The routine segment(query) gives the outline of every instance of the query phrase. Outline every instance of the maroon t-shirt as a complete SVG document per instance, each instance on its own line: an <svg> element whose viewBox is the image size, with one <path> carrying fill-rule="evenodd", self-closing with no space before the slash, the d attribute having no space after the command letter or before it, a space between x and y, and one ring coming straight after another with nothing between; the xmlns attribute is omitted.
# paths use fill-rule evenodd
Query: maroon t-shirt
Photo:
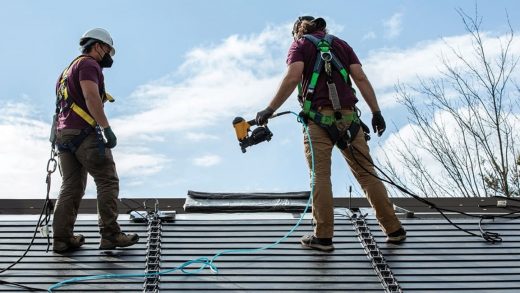
<svg viewBox="0 0 520 293"><path fill-rule="evenodd" d="M304 69L302 82L303 94L305 94L307 90L316 60L318 51L315 45L310 41L302 37L301 39L294 41L289 49L287 60L287 65L300 61L304 61ZM344 41L334 36L332 43L332 49L331 50L348 72L350 64L361 64L353 49ZM336 86L340 102L343 107L348 106L354 106L358 100L350 87L343 79L339 71L333 69L333 80ZM321 106L332 106L329 96L328 89L326 82L326 74L322 69L317 82L313 99L312 100L312 105L315 109ZM325 32L319 32L311 34L321 40L325 36Z"/></svg>
<svg viewBox="0 0 520 293"><path fill-rule="evenodd" d="M100 96L103 96L104 92L104 78L101 67L95 59L91 57L85 56L73 64L67 78L68 91L70 103L74 102L85 111L90 114L88 110L84 96L80 85L80 81L89 80L97 84L100 92ZM65 108L58 116L58 124L57 129L83 129L91 127L86 121L69 108ZM58 90L61 77L61 74L57 82L56 87ZM66 102L61 101L62 110Z"/></svg>

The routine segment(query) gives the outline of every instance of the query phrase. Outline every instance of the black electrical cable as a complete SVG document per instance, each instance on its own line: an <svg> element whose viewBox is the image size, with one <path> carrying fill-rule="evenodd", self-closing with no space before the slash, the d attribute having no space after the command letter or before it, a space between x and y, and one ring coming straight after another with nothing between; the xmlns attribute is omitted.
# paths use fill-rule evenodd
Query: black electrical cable
<svg viewBox="0 0 520 293"><path fill-rule="evenodd" d="M53 210L52 203L50 199L50 195L51 177L52 173L55 172L57 165L57 161L55 160L56 154L53 147L51 150L51 157L48 162L47 167L47 174L46 178L47 190L45 201L41 210L39 217L29 244L22 255L14 262L5 268L0 270L0 274L1 274L9 270L21 261L27 254L30 250L35 241L38 230L43 225L47 227L50 220L50 216ZM47 290L39 288L32 287L17 283L13 282L2 281L1 284L7 284L20 287L32 291L47 291ZM47 253L50 245L50 236L47 230Z"/></svg>
<svg viewBox="0 0 520 293"><path fill-rule="evenodd" d="M139 209L140 208L146 209L143 203L138 202L138 201L131 198L127 198L127 200L131 201L137 205Z"/></svg>
<svg viewBox="0 0 520 293"><path fill-rule="evenodd" d="M46 210L48 209L50 200L47 198L42 209L36 226L31 240L29 244L24 252L17 260L7 267L1 270L0 269L0 274L1 274L7 271L13 267L17 264L26 256L33 244L35 240L38 229L43 221L42 222L42 217L44 213L44 211L46 215L44 219L45 220L48 214L47 214ZM46 292L48 290L39 288L27 286L19 283L4 281L5 280L0 280L0 284L3 284L15 286L31 291L42 291Z"/></svg>
<svg viewBox="0 0 520 293"><path fill-rule="evenodd" d="M47 199L46 200L42 209L36 226L29 244L22 255L14 262L12 264L5 268L0 270L0 274L4 273L5 272L10 269L17 264L26 256L33 244L35 240L38 230L38 229L43 222L42 219L43 215L45 211L48 207L48 201L51 201Z"/></svg>
<svg viewBox="0 0 520 293"><path fill-rule="evenodd" d="M128 200L133 202L137 204L139 206L136 208L133 208L122 199L122 200L119 201L128 208L130 209L127 212L127 214L130 214L132 212L136 212L141 218L146 219L147 217L141 213L136 210L138 208L142 208L145 209L144 205L135 200L128 198Z"/></svg>
<svg viewBox="0 0 520 293"><path fill-rule="evenodd" d="M46 292L49 290L45 289L37 288L24 285L19 283L0 280L0 284L6 285L13 286L30 291L35 292L33 291Z"/></svg>
<svg viewBox="0 0 520 293"><path fill-rule="evenodd" d="M409 195L419 201L438 211L449 223L459 230L464 232L470 235L482 238L487 241L493 243L503 241L499 233L485 231L482 227L482 220L487 219L502 218L515 219L520 218L520 216L514 217L507 217L511 215L520 214L520 211L516 211L501 215L475 215L460 211L439 207L433 203L409 191L405 188L394 182L386 173L373 163L373 161L368 158L354 146L350 143L348 146L350 152L353 158L360 167L369 174L382 181L392 185L399 189L401 191ZM466 229L460 227L449 219L444 212L451 212L461 214L470 217L475 217L479 218L479 227L481 235L476 234ZM355 150L364 157L364 159L371 163L373 167L388 179L382 178L368 170L357 160L354 150Z"/></svg>
<svg viewBox="0 0 520 293"><path fill-rule="evenodd" d="M486 231L482 228L482 221L487 218L483 216L483 217L480 218L478 226L482 236L481 237L487 241L493 243L502 241L502 239L499 233L494 232Z"/></svg>

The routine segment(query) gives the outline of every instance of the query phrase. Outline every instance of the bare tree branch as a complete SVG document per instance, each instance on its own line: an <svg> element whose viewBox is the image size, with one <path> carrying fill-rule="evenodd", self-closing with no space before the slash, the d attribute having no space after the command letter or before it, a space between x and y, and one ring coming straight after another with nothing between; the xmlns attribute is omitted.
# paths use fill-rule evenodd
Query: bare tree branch
<svg viewBox="0 0 520 293"><path fill-rule="evenodd" d="M511 49L515 40L514 31L507 16L507 22L509 29L504 38L497 38L500 49L498 56L488 55L487 43L489 36L481 30L482 20L476 5L474 16L470 16L461 9L457 11L467 32L471 39L472 53L462 52L445 41L448 51L456 59L450 59L444 53L440 61L443 67L440 78L428 80L418 79L418 86L396 85L396 91L400 102L409 112L409 121L413 126L413 137L410 141L398 135L397 139L401 144L396 153L397 159L386 157L386 170L401 183L406 183L427 196L453 196L476 197L493 195L516 196L520 194L520 158L516 146L515 126L520 124L516 115L520 106L518 102L520 87L512 79L517 69L520 57L513 55ZM435 166L440 166L441 174L432 174L433 170L418 153L417 149L424 150L435 162ZM406 167L406 176L397 168L396 163Z"/></svg>

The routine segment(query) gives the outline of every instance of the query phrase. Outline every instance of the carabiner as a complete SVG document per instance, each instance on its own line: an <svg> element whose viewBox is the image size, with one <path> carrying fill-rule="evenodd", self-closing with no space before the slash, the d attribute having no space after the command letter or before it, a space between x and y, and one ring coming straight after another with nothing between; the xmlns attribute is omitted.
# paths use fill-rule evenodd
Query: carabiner
<svg viewBox="0 0 520 293"><path fill-rule="evenodd" d="M57 163L56 159L52 158L50 158L47 164L47 172L50 173L54 173L57 167Z"/></svg>
<svg viewBox="0 0 520 293"><path fill-rule="evenodd" d="M321 59L325 61L326 62L330 62L332 59L332 53L331 55L330 51L325 51L327 52L320 51L320 53Z"/></svg>

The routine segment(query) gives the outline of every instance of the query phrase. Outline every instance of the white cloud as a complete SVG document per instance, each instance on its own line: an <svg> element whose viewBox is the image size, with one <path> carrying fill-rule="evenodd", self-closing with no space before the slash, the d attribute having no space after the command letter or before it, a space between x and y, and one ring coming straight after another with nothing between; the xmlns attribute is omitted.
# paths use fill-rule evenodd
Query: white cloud
<svg viewBox="0 0 520 293"><path fill-rule="evenodd" d="M324 17L325 20L326 18L327 24L327 28L330 34L338 35L344 31L345 27L344 25L338 23L331 17Z"/></svg>
<svg viewBox="0 0 520 293"><path fill-rule="evenodd" d="M371 52L366 60L362 60L364 69L367 75L375 89L380 103L389 107L397 105L394 87L397 83L410 84L417 84L420 77L424 80L441 77L443 68L442 61L443 57L448 62L457 66L461 63L450 50L448 45L456 49L463 56L471 62L475 62L472 52L474 51L472 40L470 35L462 35L422 42L413 47L405 49L398 48L377 50ZM482 38L487 49L486 53L489 60L494 60L500 55L500 44L504 42L506 36L494 37L483 32ZM520 46L511 46L510 53L520 56ZM515 43L519 42L520 37L515 37Z"/></svg>
<svg viewBox="0 0 520 293"><path fill-rule="evenodd" d="M50 156L50 144L47 136L50 132L50 125L29 117L35 114L27 104L15 103L7 103L0 106L0 132L2 137L0 145L0 190L0 195L6 197L45 198L46 191L45 178L47 174L46 166ZM52 179L53 190L55 191L60 183L58 172L56 171Z"/></svg>
<svg viewBox="0 0 520 293"><path fill-rule="evenodd" d="M157 135L152 135L144 133L140 133L133 136L133 138L134 141L140 141L144 143L153 143L164 142L165 140L163 136ZM116 133L118 130L119 129L115 129Z"/></svg>
<svg viewBox="0 0 520 293"><path fill-rule="evenodd" d="M145 181L144 177L162 173L179 156L193 158L185 153L179 153L168 145L172 133L191 142L221 139L206 129L225 120L227 124L236 116L248 117L263 107L273 95L285 69L285 54L290 42L288 35L289 25L275 28L268 27L264 32L248 36L231 36L208 48L197 48L187 53L185 62L173 73L138 87L127 100L125 107L139 109L118 117L110 117L119 142L114 152L117 167L124 184L136 186ZM43 181L46 174L45 165L49 156L48 136L50 125L35 118L36 113L31 113L30 100L3 106L0 115L0 132L2 136L0 147L0 196L43 197L45 189ZM412 83L417 82L417 75L426 78L439 76L440 56L447 50L444 40L432 40L421 43L411 48L385 49L371 52L364 62L365 70L377 91L381 107L390 107L396 104L393 88L397 82ZM466 36L456 36L444 39L465 54L472 49L470 38ZM223 159L219 156L211 154L192 159L193 165L201 167L210 167L221 163ZM492 43L489 57L496 56L499 46L496 40L484 34L484 41ZM53 193L57 192L60 182L56 172L53 181ZM287 105L296 108L296 102L293 98ZM339 31L342 27L333 24L332 28ZM178 178L184 183L190 178ZM519 47L511 47L518 54ZM88 188L93 191L91 180ZM229 123L229 136L232 131Z"/></svg>
<svg viewBox="0 0 520 293"><path fill-rule="evenodd" d="M372 39L376 39L377 36L375 32L371 31L369 32L362 37L362 41L370 40Z"/></svg>
<svg viewBox="0 0 520 293"><path fill-rule="evenodd" d="M142 133L157 134L175 131L191 131L214 124L219 118L230 116L248 109L252 111L264 106L272 96L284 70L285 50L279 50L289 46L290 40L287 36L287 27L283 26L276 28L268 28L263 32L257 35L245 36L230 36L219 45L208 48L196 48L186 54L186 61L182 64L177 72L153 82L139 87L132 95L130 101L148 101L150 106L143 111L113 120L113 124L117 126L120 136L125 139Z"/></svg>
<svg viewBox="0 0 520 293"><path fill-rule="evenodd" d="M421 159L423 164L431 175L435 182L442 182L445 187L452 182L442 166L434 157L430 151L422 147L420 143L427 141L417 125L411 124L407 124L399 129L396 133L392 133L375 152L375 157L382 162L387 158L392 164L397 172L400 179L413 178L413 175L401 161L401 157L397 152L409 149L405 153L409 152ZM430 125L440 125L444 128L447 139L450 143L451 148L465 152L468 150L464 145L465 142L472 146L472 136L469 134L462 136L460 132L459 127L451 114L445 111L438 111L433 115ZM484 166L483 170L492 170L486 157L480 148L480 156L475 149L470 149L467 158L471 158L476 165L480 163ZM513 137L520 138L520 113L515 112L507 117L507 123L512 126ZM499 146L498 139L491 134L488 138L488 142L492 150L498 150ZM457 110L462 117L467 117L470 112L463 108ZM510 149L506 150L508 158L515 158L517 154L513 154ZM486 116L484 108L480 108L481 115L476 116ZM510 163L514 164L515 159L510 159ZM465 155L461 155L460 158L465 158ZM487 133L492 133L489 128ZM480 192L484 193L482 189Z"/></svg>
<svg viewBox="0 0 520 293"><path fill-rule="evenodd" d="M247 36L230 36L219 44L206 48L197 48L187 53L185 61L178 70L153 82L138 87L127 101L125 107L129 109L140 109L118 117L109 117L118 138L119 145L113 150L120 177L126 179L122 184L130 183L135 184L144 177L159 173L169 165L174 157L181 155L159 147L171 132L180 132L182 136L191 141L198 141L206 139L219 139L215 136L199 131L202 127L206 128L224 119L245 113L249 114L264 106L272 96L285 68L285 50L279 48L288 48L291 40L287 33L291 29L287 26L267 27L264 32ZM3 142L0 146L0 176L1 196L34 197L42 197L45 186L32 183L42 181L46 174L44 169L50 150L47 136L51 126L34 118L37 114L30 112L30 100L26 96L22 102L3 106L0 115L0 128ZM219 156L207 155L193 160L194 165L207 167L219 164L222 160ZM57 193L60 183L59 176L56 172L53 183L53 194ZM90 178L87 194L95 193L95 189Z"/></svg>
<svg viewBox="0 0 520 293"><path fill-rule="evenodd" d="M206 155L193 159L193 164L196 166L205 167L209 167L214 166L218 164L222 161L222 158L220 156L216 155Z"/></svg>
<svg viewBox="0 0 520 293"><path fill-rule="evenodd" d="M395 14L390 17L390 18L383 21L383 27L385 28L386 32L386 37L389 38L394 38L400 35L400 34L402 30L402 20L403 14L401 13L395 13Z"/></svg>
<svg viewBox="0 0 520 293"><path fill-rule="evenodd" d="M185 134L185 136L186 140L194 142L198 142L208 140L218 140L219 138L218 136L205 133L201 132L189 132Z"/></svg>
<svg viewBox="0 0 520 293"><path fill-rule="evenodd" d="M443 60L455 68L463 68L462 63L452 51L450 47L467 60L469 64L478 64L475 54L471 36L467 35L462 35L419 43L415 47L399 51L394 49L387 49L372 53L368 59L366 68L367 74L377 89L379 101L383 108L397 105L396 96L394 85L398 82L411 86L417 86L420 79L427 81L431 79L438 79L443 77ZM376 157L382 160L385 154L400 173L401 178L409 178L413 176L398 159L398 151L404 148L401 140L397 137L401 137L412 152L422 159L424 164L433 175L434 180L440 182L448 182L442 168L429 152L414 144L421 139L414 132L418 126L408 124L400 127L396 134L391 134L384 142L382 148L376 148ZM485 53L491 67L496 68L500 56L501 44L505 44L507 36L503 35L495 37L485 32L481 35L485 48ZM458 127L451 117L445 112L436 112L429 123L439 122L448 129L448 137L455 148L462 146L461 135L457 131ZM515 56L520 56L520 47L514 44L518 44L519 38L515 37L509 53ZM457 97L458 93L447 84L446 97ZM509 117L511 125L517 125L520 117L518 112ZM517 69L513 74L512 80L520 79L520 73ZM478 158L476 152L471 158ZM517 131L514 135L520 135ZM512 158L515 154L509 154ZM514 126L513 130L519 128Z"/></svg>
<svg viewBox="0 0 520 293"><path fill-rule="evenodd" d="M44 198L46 193L45 178L47 174L46 166L50 156L50 144L48 137L50 130L50 124L41 121L31 116L36 116L29 104L19 103L6 103L1 106L0 117L0 132L2 136L2 143L0 143L0 190L0 197L33 198ZM118 147L113 151L116 158L116 165L118 172L129 178L154 174L160 171L168 161L163 155L156 155L149 150L141 148L127 148L123 147ZM56 196L62 183L58 168L52 175L51 196ZM87 191L87 195L95 194L95 188L93 182L89 177Z"/></svg>
<svg viewBox="0 0 520 293"><path fill-rule="evenodd" d="M381 160L386 156L391 163L399 166L399 156L396 150L403 150L402 140L406 143L406 146L412 149L414 154L423 159L423 162L434 172L433 176L437 178L441 178L441 167L432 156L430 152L422 148L414 146L421 138L416 136L418 130L418 126L411 124L407 124L399 129L398 132L390 134L381 147L376 149L375 157ZM398 167L397 170L401 171L402 179L411 175L405 167Z"/></svg>
<svg viewBox="0 0 520 293"><path fill-rule="evenodd" d="M169 159L165 156L160 154L153 154L153 150L147 148L125 147L121 147L114 152L114 157L117 167L118 173L126 177L137 177L155 174L161 171L164 167L170 163L171 159Z"/></svg>

